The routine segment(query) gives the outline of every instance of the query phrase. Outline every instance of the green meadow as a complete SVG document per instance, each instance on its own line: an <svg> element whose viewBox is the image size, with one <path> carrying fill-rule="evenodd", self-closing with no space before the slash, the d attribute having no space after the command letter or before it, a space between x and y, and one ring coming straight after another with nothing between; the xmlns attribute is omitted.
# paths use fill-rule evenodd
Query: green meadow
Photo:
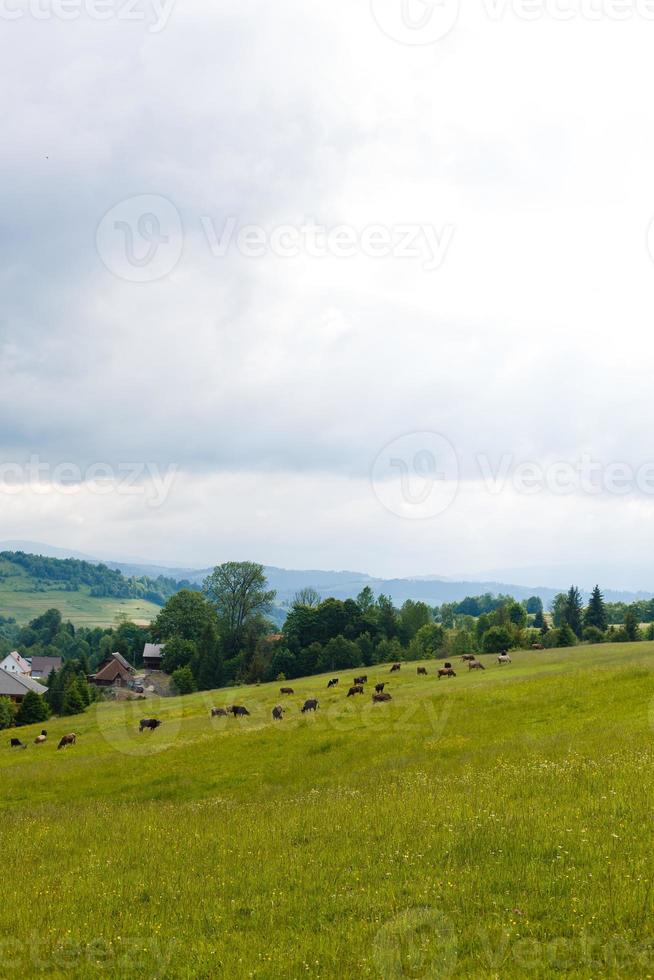
<svg viewBox="0 0 654 980"><path fill-rule="evenodd" d="M437 680L433 660L428 678L417 676L414 663L391 675L388 664L364 669L370 680L364 697L345 697L354 672L340 673L340 686L327 692L327 675L289 682L296 694L281 698L278 684L236 688L159 701L97 705L83 716L49 721L47 745L31 744L41 725L15 733L30 743L26 751L0 747L4 898L0 944L0 977L321 977L360 978L654 977L653 887L654 643L636 643L512 654L513 665L501 666L489 655L484 673L456 664L457 678ZM210 718L210 708L233 703L248 706L250 718ZM370 691L376 681L387 681L392 702L373 706ZM138 719L152 715L163 720L159 730L138 734ZM78 745L57 752L58 737L75 730ZM307 696L321 700L316 716L299 713ZM283 722L272 722L270 709L279 702L288 708Z"/></svg>

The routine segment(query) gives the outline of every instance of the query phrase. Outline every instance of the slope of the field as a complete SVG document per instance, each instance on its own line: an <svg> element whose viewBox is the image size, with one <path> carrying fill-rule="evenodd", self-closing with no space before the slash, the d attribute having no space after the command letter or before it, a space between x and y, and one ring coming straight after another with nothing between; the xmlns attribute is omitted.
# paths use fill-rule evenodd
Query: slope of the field
<svg viewBox="0 0 654 980"><path fill-rule="evenodd" d="M412 663L391 676L388 665L367 669L370 683L385 680L394 700L373 707L370 696L346 698L351 671L328 693L326 676L293 681L284 722L273 723L270 709L281 700L278 683L157 702L99 706L83 717L51 722L46 746L0 751L4 894L0 976L267 977L645 977L654 975L652 814L654 643L514 654L510 667L485 658L487 670L437 680L433 661L425 679ZM250 718L209 718L211 705L246 704ZM144 710L162 719L161 729L138 735L137 722ZM55 740L73 725L78 745L58 752ZM300 705L311 694L321 699L317 715L301 715ZM32 740L40 726L18 733Z"/></svg>
<svg viewBox="0 0 654 980"><path fill-rule="evenodd" d="M61 583L44 583L35 579L24 570L11 562L0 560L0 615L6 618L13 617L19 625L24 625L53 607L59 609L64 620L69 620L75 625L111 626L116 624L117 617L122 614L134 622L147 624L160 612L160 607L146 600L96 597L90 595L90 587L81 585L78 591L66 591Z"/></svg>

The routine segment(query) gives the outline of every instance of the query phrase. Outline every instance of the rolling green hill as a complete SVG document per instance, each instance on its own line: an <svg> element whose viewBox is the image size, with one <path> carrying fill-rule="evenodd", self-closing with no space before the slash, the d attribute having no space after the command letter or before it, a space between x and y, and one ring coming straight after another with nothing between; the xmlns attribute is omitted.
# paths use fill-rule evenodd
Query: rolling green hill
<svg viewBox="0 0 654 980"><path fill-rule="evenodd" d="M490 656L482 673L457 665L457 678L437 680L433 660L423 678L410 663L391 676L388 664L367 668L370 682L386 681L393 701L373 706L370 696L346 698L350 672L328 693L325 676L292 681L295 694L282 699L278 683L141 703L100 704L81 717L50 721L46 746L0 750L4 880L16 883L4 905L0 976L94 977L100 975L144 977L453 977L646 977L654 974L652 815L654 643L636 643L512 654L513 665L501 666ZM249 718L210 718L211 705L246 704ZM138 735L138 718L160 717L160 729ZM57 752L56 739L74 729L78 745ZM316 715L299 712L305 696L321 699ZM288 710L283 722L272 722L270 709L281 700ZM17 733L30 742L41 725Z"/></svg>
<svg viewBox="0 0 654 980"><path fill-rule="evenodd" d="M153 594L151 580L145 580L151 588L135 579L127 579L119 572L80 561L54 559L20 553L2 552L0 556L0 615L6 619L13 617L19 625L24 625L50 608L58 608L65 620L69 619L76 625L112 626L121 613L138 623L147 624L157 615L161 605L149 600L148 596ZM176 589L174 583L167 583L166 590L169 594Z"/></svg>

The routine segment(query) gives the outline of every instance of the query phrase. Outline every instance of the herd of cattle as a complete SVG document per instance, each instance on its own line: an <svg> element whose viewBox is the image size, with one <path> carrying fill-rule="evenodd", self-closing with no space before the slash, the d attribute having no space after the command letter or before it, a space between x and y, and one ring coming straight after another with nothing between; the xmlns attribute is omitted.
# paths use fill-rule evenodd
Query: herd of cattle
<svg viewBox="0 0 654 980"><path fill-rule="evenodd" d="M251 715L246 707L237 705L223 707L211 707L211 717L242 717ZM367 675L355 676L347 694L347 698L365 694L365 686L368 682ZM385 691L386 682L375 683L375 688L372 698L372 703L384 703L392 700L391 694ZM463 654L461 660L471 670L486 670L484 664L478 660L475 654ZM139 732L156 730L162 723L160 719L149 718L139 720ZM456 673L451 662L447 661L436 672L437 677L457 677ZM319 701L314 698L306 699L301 709L301 713L314 712L319 708ZM59 749L76 744L76 733L70 733L62 737L57 747ZM272 718L276 721L282 720L286 708L279 704L272 709ZM496 656L499 665L512 663L508 650ZM16 737L11 737L9 747L26 749L28 747ZM47 731L43 730L34 740L34 744L41 745L47 741ZM282 686L279 693L285 696L294 695L294 688L287 686ZM328 690L339 685L339 677L333 677L327 683ZM420 676L428 676L427 667L419 666L416 673ZM400 671L402 663L393 663L390 669L391 674Z"/></svg>
<svg viewBox="0 0 654 980"><path fill-rule="evenodd" d="M76 744L76 733L71 733L61 737L57 747L59 749ZM44 729L34 740L34 745L41 745L47 742L48 731ZM10 739L10 748L17 748L26 749L28 746L15 736Z"/></svg>

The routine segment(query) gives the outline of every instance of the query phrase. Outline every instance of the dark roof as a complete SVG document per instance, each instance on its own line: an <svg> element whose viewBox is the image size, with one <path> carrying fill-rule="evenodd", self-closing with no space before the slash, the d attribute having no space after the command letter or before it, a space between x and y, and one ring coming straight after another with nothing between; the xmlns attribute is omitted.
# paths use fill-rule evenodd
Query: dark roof
<svg viewBox="0 0 654 980"><path fill-rule="evenodd" d="M35 656L31 658L32 673L36 671L42 674L48 674L53 670L60 670L62 666L62 657L52 656Z"/></svg>

